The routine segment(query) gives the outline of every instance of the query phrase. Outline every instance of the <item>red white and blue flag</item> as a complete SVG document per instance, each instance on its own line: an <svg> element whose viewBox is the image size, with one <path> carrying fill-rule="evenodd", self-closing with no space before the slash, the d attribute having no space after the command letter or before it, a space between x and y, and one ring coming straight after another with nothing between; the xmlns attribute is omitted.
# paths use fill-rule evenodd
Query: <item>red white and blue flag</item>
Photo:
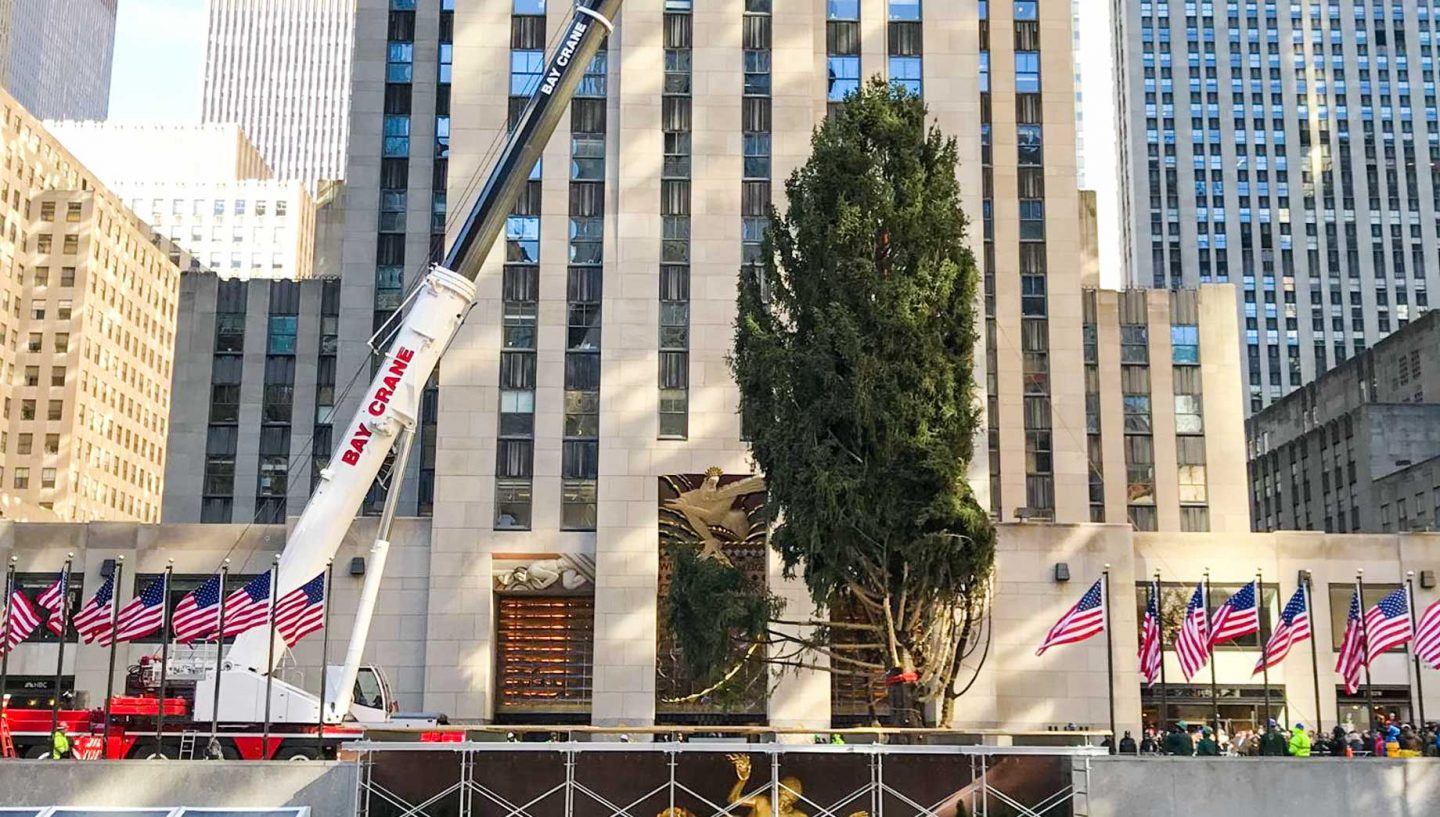
<svg viewBox="0 0 1440 817"><path fill-rule="evenodd" d="M8 615L0 615L0 655L3 655L30 636L40 624L40 613L19 587L15 587L11 593L8 611Z"/></svg>
<svg viewBox="0 0 1440 817"><path fill-rule="evenodd" d="M1363 646L1364 636L1362 628L1359 590L1357 586L1352 592L1346 626L1335 670L1342 677L1347 694L1354 694L1359 690L1361 670L1365 663Z"/></svg>
<svg viewBox="0 0 1440 817"><path fill-rule="evenodd" d="M1079 602L1070 608L1050 630L1041 646L1036 650L1036 655L1043 655L1050 647L1083 641L1105 630L1105 613L1102 586L1102 582L1098 580L1083 596Z"/></svg>
<svg viewBox="0 0 1440 817"><path fill-rule="evenodd" d="M1210 655L1210 644L1207 609L1204 583L1198 583L1187 606L1186 614L1176 641L1176 651L1183 674L1187 681L1206 665Z"/></svg>
<svg viewBox="0 0 1440 817"><path fill-rule="evenodd" d="M1161 631L1159 607L1160 588L1158 582L1152 581L1141 631L1141 643L1139 651L1140 672L1149 686L1153 687L1159 677L1162 659Z"/></svg>
<svg viewBox="0 0 1440 817"><path fill-rule="evenodd" d="M61 573L52 584L45 589L36 599L36 604L49 612L46 623L47 629L58 636L62 635L64 607L68 602L68 570Z"/></svg>
<svg viewBox="0 0 1440 817"><path fill-rule="evenodd" d="M72 620L72 624L85 643L90 643L104 630L110 628L115 581L113 572L105 581L93 597L85 602Z"/></svg>
<svg viewBox="0 0 1440 817"><path fill-rule="evenodd" d="M270 615L272 570L256 576L248 583L228 596L224 603L224 625L223 636L227 637L237 635L254 627L268 624Z"/></svg>
<svg viewBox="0 0 1440 817"><path fill-rule="evenodd" d="M1367 665L1373 662L1376 657L1393 648L1404 644L1410 640L1413 634L1409 612L1408 592L1403 586L1388 594L1366 613L1365 619L1366 661Z"/></svg>
<svg viewBox="0 0 1440 817"><path fill-rule="evenodd" d="M1244 586L1223 603L1212 616L1210 643L1212 647L1241 636L1259 632L1258 591L1258 583L1253 582Z"/></svg>
<svg viewBox="0 0 1440 817"><path fill-rule="evenodd" d="M1418 624L1412 648L1413 654L1419 658L1431 668L1440 669L1440 600L1431 604L1425 611Z"/></svg>
<svg viewBox="0 0 1440 817"><path fill-rule="evenodd" d="M200 639L206 639L214 635L219 627L220 595L220 576L216 574L181 599L172 615L172 630L177 641L187 644Z"/></svg>
<svg viewBox="0 0 1440 817"><path fill-rule="evenodd" d="M1303 587L1298 588L1281 612L1279 622L1265 646L1264 651L1252 674L1258 674L1263 670L1277 665L1286 658L1289 652L1294 645L1311 637L1310 618Z"/></svg>
<svg viewBox="0 0 1440 817"><path fill-rule="evenodd" d="M304 585L288 594L276 604L276 628L288 646L293 646L309 634L324 627L324 609L325 575L322 573Z"/></svg>
<svg viewBox="0 0 1440 817"><path fill-rule="evenodd" d="M168 582L165 576L151 581L140 594L119 611L114 631L101 631L98 644L105 647L115 642L128 642L151 635L162 628L168 593Z"/></svg>

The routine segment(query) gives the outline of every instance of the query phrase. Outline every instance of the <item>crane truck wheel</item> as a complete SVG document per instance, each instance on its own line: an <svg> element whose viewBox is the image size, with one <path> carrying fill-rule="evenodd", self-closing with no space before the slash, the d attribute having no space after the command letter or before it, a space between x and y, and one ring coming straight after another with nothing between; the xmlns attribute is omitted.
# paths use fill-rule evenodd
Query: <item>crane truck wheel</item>
<svg viewBox="0 0 1440 817"><path fill-rule="evenodd" d="M317 750L313 747L290 747L286 748L281 748L276 755L276 760L287 761L308 761L317 760L319 756Z"/></svg>
<svg viewBox="0 0 1440 817"><path fill-rule="evenodd" d="M29 759L37 759L48 758L50 755L50 751L46 746L37 744L25 749L23 753L24 758Z"/></svg>
<svg viewBox="0 0 1440 817"><path fill-rule="evenodd" d="M175 748L157 743L154 740L138 743L129 756L134 759L145 759L162 760L178 758L178 752Z"/></svg>

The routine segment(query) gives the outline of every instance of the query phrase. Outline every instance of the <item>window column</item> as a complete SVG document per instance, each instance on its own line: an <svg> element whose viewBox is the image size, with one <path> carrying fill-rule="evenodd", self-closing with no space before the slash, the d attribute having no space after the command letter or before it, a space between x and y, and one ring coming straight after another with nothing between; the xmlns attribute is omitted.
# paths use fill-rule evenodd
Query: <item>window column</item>
<svg viewBox="0 0 1440 817"><path fill-rule="evenodd" d="M742 175L742 264L751 268L763 266L762 242L768 225L768 212L772 199L772 41L773 35L772 0L747 0L742 23L743 54L742 139L743 158Z"/></svg>
<svg viewBox="0 0 1440 817"><path fill-rule="evenodd" d="M1178 472L1178 488L1181 531L1209 531L1207 468L1203 420L1202 381L1199 354L1198 293L1194 290L1182 290L1171 293L1171 346ZM1292 502L1300 495L1293 482L1294 474L1292 462Z"/></svg>
<svg viewBox="0 0 1440 817"><path fill-rule="evenodd" d="M1040 39L1035 0L1013 0L1015 109L1018 147L1017 181L1024 401L1024 424L1026 455L1026 506L1039 518L1053 518L1055 506L1047 280L1043 124L1040 66Z"/></svg>
<svg viewBox="0 0 1440 817"><path fill-rule="evenodd" d="M283 523L286 516L298 322L299 283L292 281L276 281L271 283L264 387L262 405L255 514L255 521L262 523Z"/></svg>
<svg viewBox="0 0 1440 817"><path fill-rule="evenodd" d="M1083 356L1084 364L1088 473L1088 493L1091 522L1105 522L1105 494L1101 421L1101 408L1098 341L1098 293L1091 289L1083 292L1082 308Z"/></svg>
<svg viewBox="0 0 1440 817"><path fill-rule="evenodd" d="M999 519L1002 505L1000 439L998 397L998 351L997 347L994 202L991 77L989 67L990 27L988 13L989 0L978 0L979 30L979 79L981 118L982 199L981 203L983 242L981 269L983 277L985 312L986 387L987 403L986 410L988 461L990 485L990 514Z"/></svg>
<svg viewBox="0 0 1440 817"><path fill-rule="evenodd" d="M1157 531L1158 523L1155 502L1155 480L1153 430L1151 407L1149 344L1145 290L1128 290L1119 293L1121 348L1121 382L1124 411L1125 453L1127 472L1127 496L1129 521L1137 531Z"/></svg>
<svg viewBox="0 0 1440 817"><path fill-rule="evenodd" d="M601 308L603 269L606 130L607 51L602 49L588 68L572 105L570 194L569 265L567 276L567 320L563 441L562 445L561 528L565 530L593 531L596 527L600 388Z"/></svg>
<svg viewBox="0 0 1440 817"><path fill-rule="evenodd" d="M322 281L318 355L317 364L314 428L311 449L311 493L318 487L321 470L328 467L333 450L333 427L336 393L340 283L338 279Z"/></svg>
<svg viewBox="0 0 1440 817"><path fill-rule="evenodd" d="M497 449L494 528L498 530L527 530L531 528L533 487L534 430L536 383L536 327L538 299L542 162L538 160L508 219L505 237L505 264L502 275L503 341L500 364L500 417ZM513 0L509 125L512 130L543 72L545 36L545 0Z"/></svg>
<svg viewBox="0 0 1440 817"><path fill-rule="evenodd" d="M208 431L202 489L201 522L229 524L233 521L234 485L245 330L247 282L238 280L218 281L217 293L215 339Z"/></svg>
<svg viewBox="0 0 1440 817"><path fill-rule="evenodd" d="M667 0L664 21L665 72L662 101L663 155L660 211L662 219L661 263L659 285L660 318L659 389L659 436L663 439L685 439L688 435L689 364L690 239L692 97L692 24L690 0Z"/></svg>

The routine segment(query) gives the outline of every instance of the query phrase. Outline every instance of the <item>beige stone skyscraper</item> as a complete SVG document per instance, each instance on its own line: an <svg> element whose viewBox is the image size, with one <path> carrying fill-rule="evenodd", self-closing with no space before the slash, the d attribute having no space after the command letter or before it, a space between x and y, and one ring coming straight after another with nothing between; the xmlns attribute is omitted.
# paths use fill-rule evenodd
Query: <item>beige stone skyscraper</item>
<svg viewBox="0 0 1440 817"><path fill-rule="evenodd" d="M278 179L301 179L311 183L324 179L343 179L345 172L355 11L355 0L209 0L207 49L202 109L202 122L237 122L255 143Z"/></svg>
<svg viewBox="0 0 1440 817"><path fill-rule="evenodd" d="M0 92L4 128L0 128L0 231L0 456L0 514L8 518L56 518L77 521L126 519L159 522L180 272L167 250L152 243L151 231L7 93Z"/></svg>

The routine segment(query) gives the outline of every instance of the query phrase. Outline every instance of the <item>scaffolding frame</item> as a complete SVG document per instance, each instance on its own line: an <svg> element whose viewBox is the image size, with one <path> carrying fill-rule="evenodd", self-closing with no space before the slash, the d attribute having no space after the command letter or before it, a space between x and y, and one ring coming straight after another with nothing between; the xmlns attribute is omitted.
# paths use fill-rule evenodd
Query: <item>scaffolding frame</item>
<svg viewBox="0 0 1440 817"><path fill-rule="evenodd" d="M968 794L973 817L1078 817L1087 813L1091 757L1107 753L1100 747L898 746L881 744L815 745L726 741L713 743L658 742L654 743L596 742L534 743L406 743L362 742L348 746L359 762L355 807L356 817L372 817L372 805L381 804L400 817L542 817L533 810L543 805L552 816L551 797L562 802L562 817L576 817L577 802L591 815L597 805L612 817L657 817L647 811L637 811L641 805L663 795L668 807L662 814L675 815L676 795L681 793L703 804L705 811L689 812L694 817L746 817L746 798L768 795L769 803L778 803L783 793L810 817L943 817L944 805ZM751 788L733 803L721 803L689 786L677 773L682 756L727 754L768 755L769 780ZM629 803L615 803L576 776L577 761L583 754L622 753L664 756L665 777ZM454 783L413 803L375 781L374 768L390 754L410 752L455 753L460 774ZM827 806L782 783L782 761L790 756L843 755L862 757L869 773ZM484 757L516 753L560 755L562 775L525 802L514 801L481 780L476 773ZM935 804L919 802L886 780L885 769L924 756L968 756L971 782ZM1015 757L1069 758L1069 763L1059 763L1061 772L1037 802L1027 803L990 780L989 773L1002 759ZM453 796L459 812L448 808Z"/></svg>

